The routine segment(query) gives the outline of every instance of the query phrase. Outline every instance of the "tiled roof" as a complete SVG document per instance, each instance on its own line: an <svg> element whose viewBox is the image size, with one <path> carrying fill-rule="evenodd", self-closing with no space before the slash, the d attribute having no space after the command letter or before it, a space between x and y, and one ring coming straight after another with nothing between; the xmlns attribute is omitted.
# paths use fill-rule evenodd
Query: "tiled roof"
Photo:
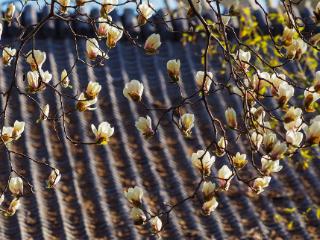
<svg viewBox="0 0 320 240"><path fill-rule="evenodd" d="M46 160L52 165L60 169L63 177L56 190L43 189L43 184L49 173L46 169L25 159L13 158L14 166L18 169L23 169L22 174L34 184L36 192L22 198L22 206L16 215L10 218L0 217L0 239L147 239L151 238L147 227L135 227L129 215L128 205L123 195L124 190L134 185L140 185L145 191L145 204L154 209L180 200L192 193L200 177L191 165L190 157L191 153L209 143L211 138L210 121L203 106L193 105L188 108L197 116L192 139L185 140L178 130L167 120L161 124L156 136L148 141L144 140L135 128L134 121L140 116L147 114L142 107L127 101L123 96L122 91L125 83L132 79L139 79L145 86L144 100L147 104L159 106L168 106L178 101L177 87L169 83L165 67L168 59L180 58L182 66L182 84L184 93L191 94L196 87L193 77L196 71L201 70L199 45L188 44L184 46L173 38L164 40L159 56L148 56L124 40L108 53L110 57L104 66L93 69L79 63L70 77L73 88L66 91L71 94L85 88L89 80L98 81L103 87L98 103L98 109L92 112L80 113L76 112L70 116L67 131L74 139L90 140L90 124L108 120L115 129L115 134L107 146L74 145L64 138L58 139L54 130L55 126L48 121L35 124L39 111L31 100L17 93L13 96L8 113L8 123L20 118L27 122L25 134L15 146L19 150L39 160ZM306 171L298 171L292 162L283 161L284 170L273 178L271 186L260 196L249 196L245 187L234 180L230 191L218 194L219 206L211 216L203 216L201 212L201 204L197 199L186 202L172 212L170 216L170 223L163 232L163 239L275 239L279 237L283 239L316 239L320 234L320 221L316 216L314 209L308 215L312 221L306 222L298 212L305 211L309 206L319 205L320 183L320 160L316 158ZM71 38L63 36L64 31L52 26L48 33L56 32L50 37L36 41L36 48L47 52L47 60L42 68L50 70L56 80L64 68L69 69L73 63L73 43ZM208 98L216 116L222 116L227 106L232 106L239 111L240 106L237 98L223 92ZM44 93L34 96L43 105L48 102L52 109L59 107L59 98L48 88ZM7 87L11 76L9 71L1 67L1 89ZM4 155L0 160L2 164L0 168L1 182L9 176ZM21 62L18 74L21 86L26 85L22 80L22 73L27 71L27 67ZM221 68L220 59L212 59L211 66L218 74ZM233 150L246 151L246 142L240 142ZM299 211L288 214L283 213L283 208L295 208ZM217 166L227 163L226 159L217 159ZM162 114L148 113L154 119L158 119ZM278 214L286 219L286 223L275 218ZM293 230L288 230L287 224L293 220ZM64 99L64 104L73 106L74 102ZM84 50L84 41L78 41L80 49ZM62 129L59 124L56 129L62 137ZM10 36L6 36L5 41L10 41Z"/></svg>

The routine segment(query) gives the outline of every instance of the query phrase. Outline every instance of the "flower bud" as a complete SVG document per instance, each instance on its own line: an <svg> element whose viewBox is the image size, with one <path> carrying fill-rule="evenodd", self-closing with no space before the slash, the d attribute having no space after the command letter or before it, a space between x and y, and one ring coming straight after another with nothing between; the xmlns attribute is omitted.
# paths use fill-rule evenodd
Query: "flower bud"
<svg viewBox="0 0 320 240"><path fill-rule="evenodd" d="M21 196L23 193L23 182L22 178L18 177L11 177L9 183L9 189L13 195L17 196Z"/></svg>
<svg viewBox="0 0 320 240"><path fill-rule="evenodd" d="M251 53L248 51L249 52L244 51L241 49L237 52L236 57L238 61L237 62L239 65L241 69L242 70L246 72L246 70L247 72L250 65L248 64L250 61L251 57Z"/></svg>
<svg viewBox="0 0 320 240"><path fill-rule="evenodd" d="M96 139L96 143L99 144L103 145L108 144L109 141L111 136L112 136L114 132L114 128L107 122L103 122L99 124L98 129L92 124L91 125L92 132L94 133Z"/></svg>
<svg viewBox="0 0 320 240"><path fill-rule="evenodd" d="M12 132L12 136L13 140L18 140L21 136L24 131L25 126L25 122L21 121L21 122L16 120L14 123L13 129Z"/></svg>
<svg viewBox="0 0 320 240"><path fill-rule="evenodd" d="M167 62L167 71L169 76L173 82L178 82L180 79L180 60L172 59Z"/></svg>
<svg viewBox="0 0 320 240"><path fill-rule="evenodd" d="M203 207L202 205L202 209L205 215L209 215L217 208L218 204L218 203L215 197L214 196L211 200L204 202Z"/></svg>
<svg viewBox="0 0 320 240"><path fill-rule="evenodd" d="M132 205L137 207L141 205L142 202L143 192L142 188L136 186L133 188L129 188L126 192L125 190L124 194L127 199Z"/></svg>
<svg viewBox="0 0 320 240"><path fill-rule="evenodd" d="M152 218L151 218L150 222L153 232L156 233L160 232L162 228L162 223L161 219L157 216L156 216Z"/></svg>
<svg viewBox="0 0 320 240"><path fill-rule="evenodd" d="M152 5L148 3L143 3L138 6L139 13L138 18L138 23L140 26L145 24L147 21L152 15L154 11Z"/></svg>
<svg viewBox="0 0 320 240"><path fill-rule="evenodd" d="M90 81L87 86L86 93L87 98L89 99L93 99L97 97L100 92L102 87L101 86L100 84L96 82Z"/></svg>
<svg viewBox="0 0 320 240"><path fill-rule="evenodd" d="M123 34L123 30L118 27L112 26L110 25L108 28L107 34L107 38L106 43L109 48L113 48L117 45L116 44L121 38Z"/></svg>
<svg viewBox="0 0 320 240"><path fill-rule="evenodd" d="M134 224L138 225L142 225L146 221L146 217L144 213L140 208L134 207L131 210L130 215L134 222Z"/></svg>
<svg viewBox="0 0 320 240"><path fill-rule="evenodd" d="M40 115L39 119L42 120L47 120L49 116L50 107L49 104L46 104L42 110L40 111Z"/></svg>
<svg viewBox="0 0 320 240"><path fill-rule="evenodd" d="M182 115L179 120L179 127L183 133L186 137L190 137L192 132L191 131L191 130L194 126L194 114L192 114L186 113Z"/></svg>
<svg viewBox="0 0 320 240"><path fill-rule="evenodd" d="M211 72L207 72L207 74L205 80L204 79L205 73L202 71L198 71L196 74L196 83L199 89L203 89L204 92L207 93L209 92L211 84L212 84L213 74Z"/></svg>
<svg viewBox="0 0 320 240"><path fill-rule="evenodd" d="M263 141L263 135L255 131L252 131L251 136L250 134L250 138L256 150L259 150L261 145Z"/></svg>
<svg viewBox="0 0 320 240"><path fill-rule="evenodd" d="M9 66L10 66L11 62L13 58L16 54L16 49L12 48L5 47L3 50L2 55L2 60L4 65Z"/></svg>
<svg viewBox="0 0 320 240"><path fill-rule="evenodd" d="M135 123L136 128L140 131L145 138L151 137L154 133L153 129L152 128L151 118L148 116L145 117L147 118L141 117L139 117L139 118Z"/></svg>
<svg viewBox="0 0 320 240"><path fill-rule="evenodd" d="M47 188L53 188L57 185L61 178L61 175L59 169L53 168L48 178L47 183Z"/></svg>
<svg viewBox="0 0 320 240"><path fill-rule="evenodd" d="M205 201L207 201L211 200L214 196L215 192L215 188L216 188L215 184L210 181L206 181L203 183L202 190L202 191Z"/></svg>
<svg viewBox="0 0 320 240"><path fill-rule="evenodd" d="M103 0L102 3L100 11L101 16L105 18L107 18L109 13L113 11L118 3L118 0Z"/></svg>
<svg viewBox="0 0 320 240"><path fill-rule="evenodd" d="M228 126L235 129L237 128L237 119L235 110L232 108L227 108L226 112L225 110L225 115L227 123Z"/></svg>
<svg viewBox="0 0 320 240"><path fill-rule="evenodd" d="M221 137L218 142L217 144L217 148L215 152L215 154L219 157L221 157L225 155L225 152L226 146L228 143L228 141L223 137Z"/></svg>
<svg viewBox="0 0 320 240"><path fill-rule="evenodd" d="M310 87L304 91L304 105L306 112L315 112L314 103L320 98L320 94L316 93L314 87Z"/></svg>
<svg viewBox="0 0 320 240"><path fill-rule="evenodd" d="M87 55L90 60L94 60L99 56L101 56L101 58L104 54L100 48L99 45L98 41L94 38L89 38L86 42L86 49Z"/></svg>
<svg viewBox="0 0 320 240"><path fill-rule="evenodd" d="M210 156L210 154L208 151L206 152L203 150L198 150L197 152L192 154L192 164L199 172L205 176L209 176L211 173L211 168L214 162L215 162L215 158L214 156Z"/></svg>
<svg viewBox="0 0 320 240"><path fill-rule="evenodd" d="M137 102L141 101L144 88L143 84L136 80L131 80L130 82L125 84L125 86L123 90L123 94L127 99L132 100L136 102Z"/></svg>
<svg viewBox="0 0 320 240"><path fill-rule="evenodd" d="M69 80L68 74L65 68L61 73L61 77L60 82L62 87L66 88L68 87L70 83L70 78Z"/></svg>
<svg viewBox="0 0 320 240"><path fill-rule="evenodd" d="M152 55L157 53L159 48L161 45L160 35L158 34L152 33L147 39L145 43L144 48L147 54Z"/></svg>
<svg viewBox="0 0 320 240"><path fill-rule="evenodd" d="M232 172L227 165L223 165L218 171L218 177L223 189L227 191L229 189L231 181L233 177L233 173Z"/></svg>

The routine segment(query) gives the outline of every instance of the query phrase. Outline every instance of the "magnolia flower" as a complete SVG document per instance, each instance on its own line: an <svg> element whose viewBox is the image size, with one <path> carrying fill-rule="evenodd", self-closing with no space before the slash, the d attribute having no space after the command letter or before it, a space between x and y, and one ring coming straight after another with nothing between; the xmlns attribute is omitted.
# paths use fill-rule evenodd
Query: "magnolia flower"
<svg viewBox="0 0 320 240"><path fill-rule="evenodd" d="M9 189L13 195L17 196L21 196L23 193L23 182L22 178L18 177L11 177L9 183Z"/></svg>
<svg viewBox="0 0 320 240"><path fill-rule="evenodd" d="M282 82L279 86L278 93L277 91L277 96L278 102L280 106L285 106L293 95L294 95L294 88L286 82Z"/></svg>
<svg viewBox="0 0 320 240"><path fill-rule="evenodd" d="M172 81L176 82L180 80L180 60L178 59L172 59L167 62L167 70L168 74Z"/></svg>
<svg viewBox="0 0 320 240"><path fill-rule="evenodd" d="M205 72L201 71L198 71L196 74L196 83L199 89L202 89L203 87L204 92L207 93L209 92L211 84L212 84L213 74L211 72L207 72L206 77L205 79L204 75L205 77Z"/></svg>
<svg viewBox="0 0 320 240"><path fill-rule="evenodd" d="M233 173L232 172L227 165L223 165L218 171L218 177L223 188L227 191L229 189L230 183L233 177Z"/></svg>
<svg viewBox="0 0 320 240"><path fill-rule="evenodd" d="M115 8L118 3L118 0L103 0L102 3L102 5L100 11L102 17L106 18L110 12L112 12Z"/></svg>
<svg viewBox="0 0 320 240"><path fill-rule="evenodd" d="M237 119L235 110L232 108L227 108L226 112L225 110L225 115L227 123L228 126L235 129L236 127L237 129Z"/></svg>
<svg viewBox="0 0 320 240"><path fill-rule="evenodd" d="M295 130L290 130L286 132L286 142L294 146L295 147L300 147L300 145L303 139L303 133L294 131Z"/></svg>
<svg viewBox="0 0 320 240"><path fill-rule="evenodd" d="M152 16L153 12L154 12L153 7L151 4L143 3L138 6L139 13L138 18L138 24L140 25L144 25L151 16Z"/></svg>
<svg viewBox="0 0 320 240"><path fill-rule="evenodd" d="M131 209L130 215L134 222L134 224L139 225L143 224L146 220L146 217L144 213L140 208L135 207Z"/></svg>
<svg viewBox="0 0 320 240"><path fill-rule="evenodd" d="M278 172L284 167L280 165L279 164L279 160L272 160L268 157L270 156L263 156L261 159L261 171L265 173L266 175L270 175L272 173Z"/></svg>
<svg viewBox="0 0 320 240"><path fill-rule="evenodd" d="M154 133L153 129L152 128L151 118L148 116L144 117L139 117L139 118L135 123L136 128L142 133L142 135L146 137L147 138L153 135Z"/></svg>
<svg viewBox="0 0 320 240"><path fill-rule="evenodd" d="M273 96L277 95L277 91L281 83L286 80L286 76L283 74L277 74L273 73L270 78L271 86L271 92Z"/></svg>
<svg viewBox="0 0 320 240"><path fill-rule="evenodd" d="M16 54L16 49L7 47L6 46L3 50L2 55L2 60L4 65L9 66L10 66L11 62L13 58Z"/></svg>
<svg viewBox="0 0 320 240"><path fill-rule="evenodd" d="M205 181L202 186L202 191L205 201L209 201L210 200L214 197L216 185L210 181Z"/></svg>
<svg viewBox="0 0 320 240"><path fill-rule="evenodd" d="M112 48L116 46L116 44L121 38L123 34L123 30L118 27L110 25L107 32L107 38L106 43L109 48Z"/></svg>
<svg viewBox="0 0 320 240"><path fill-rule="evenodd" d="M28 89L29 92L34 93L44 89L46 84L50 82L52 78L52 75L47 71L45 71L45 72L40 69L40 77L38 71L30 71L27 73Z"/></svg>
<svg viewBox="0 0 320 240"><path fill-rule="evenodd" d="M191 135L191 130L194 126L194 114L186 113L182 115L179 120L179 127L182 131L185 136L188 137Z"/></svg>
<svg viewBox="0 0 320 240"><path fill-rule="evenodd" d="M100 49L98 41L94 38L89 38L86 42L86 49L87 55L90 60L95 60L98 56L102 56L105 54Z"/></svg>
<svg viewBox="0 0 320 240"><path fill-rule="evenodd" d="M320 142L320 117L318 116L311 120L311 125L309 127L305 125L303 129L305 131L307 140L311 144L319 144Z"/></svg>
<svg viewBox="0 0 320 240"><path fill-rule="evenodd" d="M315 74L314 86L314 90L318 93L320 94L320 71L317 71Z"/></svg>
<svg viewBox="0 0 320 240"><path fill-rule="evenodd" d="M153 232L157 233L161 231L162 227L162 223L161 219L157 216L156 216L152 218L151 218L150 222Z"/></svg>
<svg viewBox="0 0 320 240"><path fill-rule="evenodd" d="M24 130L25 124L24 122L15 121L13 127L3 127L1 134L1 138L4 143L8 143L14 140L18 140L21 136Z"/></svg>
<svg viewBox="0 0 320 240"><path fill-rule="evenodd" d="M61 174L59 170L60 169L53 168L48 178L47 183L47 187L49 188L53 188L57 185L61 178Z"/></svg>
<svg viewBox="0 0 320 240"><path fill-rule="evenodd" d="M284 156L283 155L287 150L287 146L285 142L281 143L279 140L273 147L273 148L269 154L269 155L273 160L280 159Z"/></svg>
<svg viewBox="0 0 320 240"><path fill-rule="evenodd" d="M70 0L59 0L60 6L61 8L60 9L61 13L65 13L64 14L67 12L67 8L70 4Z"/></svg>
<svg viewBox="0 0 320 240"><path fill-rule="evenodd" d="M235 167L239 169L243 168L247 163L246 156L246 154L240 154L238 151L235 156L232 157L232 160Z"/></svg>
<svg viewBox="0 0 320 240"><path fill-rule="evenodd" d="M257 192L255 193L259 194L264 191L264 188L268 187L271 180L271 177L269 176L263 176L265 177L256 178L253 183L253 189Z"/></svg>
<svg viewBox="0 0 320 240"><path fill-rule="evenodd" d="M263 90L268 86L269 86L270 80L270 74L266 72L260 72L258 69L257 74L254 74L252 78L250 80L251 87L256 91L259 92Z"/></svg>
<svg viewBox="0 0 320 240"><path fill-rule="evenodd" d="M284 126L286 130L296 130L301 126L302 122L301 116L302 112L302 111L300 108L290 107L284 116Z"/></svg>
<svg viewBox="0 0 320 240"><path fill-rule="evenodd" d="M252 131L251 136L250 134L250 138L256 149L257 150L259 150L261 145L263 141L263 135L255 131Z"/></svg>
<svg viewBox="0 0 320 240"><path fill-rule="evenodd" d="M65 68L61 73L61 77L60 82L62 86L62 87L67 88L69 86L70 80L68 76L68 74Z"/></svg>
<svg viewBox="0 0 320 240"><path fill-rule="evenodd" d="M143 191L141 187L135 186L134 188L130 188L126 191L124 193L125 196L129 202L130 203L135 206L139 206L141 205L143 196Z"/></svg>
<svg viewBox="0 0 320 240"><path fill-rule="evenodd" d="M104 145L108 143L111 136L112 136L114 132L114 128L107 122L103 122L99 124L98 129L92 124L91 123L91 127L93 134L94 134L96 139L96 143L103 145Z"/></svg>
<svg viewBox="0 0 320 240"><path fill-rule="evenodd" d="M145 43L144 48L147 54L152 55L156 53L157 53L158 49L161 45L160 35L158 34L152 33L147 39Z"/></svg>
<svg viewBox="0 0 320 240"><path fill-rule="evenodd" d="M7 21L10 22L12 21L15 11L15 5L12 3L10 3L7 8L6 13L5 11L5 16L4 16Z"/></svg>
<svg viewBox="0 0 320 240"><path fill-rule="evenodd" d="M5 144L10 142L13 141L12 135L13 129L13 127L5 127L5 125L2 129L1 135L1 139Z"/></svg>
<svg viewBox="0 0 320 240"><path fill-rule="evenodd" d="M282 41L285 46L290 46L293 42L293 38L296 32L296 31L293 27L292 29L287 27L288 26L285 26L282 36Z"/></svg>
<svg viewBox="0 0 320 240"><path fill-rule="evenodd" d="M136 80L131 80L130 82L125 84L125 86L123 90L123 94L126 98L130 100L130 99L136 102L141 101L142 95L144 88L143 84Z"/></svg>
<svg viewBox="0 0 320 240"><path fill-rule="evenodd" d="M238 64L240 65L240 69L241 68L245 71L247 71L250 65L248 64L251 58L251 54L248 50L248 52L244 51L241 49L240 48L236 55L237 60L238 58Z"/></svg>
<svg viewBox="0 0 320 240"><path fill-rule="evenodd" d="M30 66L32 71L35 71L42 68L42 66L46 59L46 53L39 50L32 50L27 53L27 57L26 60L27 62Z"/></svg>
<svg viewBox="0 0 320 240"><path fill-rule="evenodd" d="M217 148L215 154L219 157L220 157L224 156L225 152L226 146L228 142L224 137L221 137L218 142L217 144Z"/></svg>
<svg viewBox="0 0 320 240"><path fill-rule="evenodd" d="M209 176L211 172L211 168L214 162L215 162L215 158L214 156L210 156L210 154L208 151L206 152L203 150L198 150L198 151L192 154L192 164L199 172L205 176Z"/></svg>
<svg viewBox="0 0 320 240"><path fill-rule="evenodd" d="M314 104L320 97L320 94L315 91L314 87L309 87L311 88L307 88L304 92L304 105L306 112L313 112L315 111Z"/></svg>
<svg viewBox="0 0 320 240"><path fill-rule="evenodd" d="M81 112L88 110L94 110L97 108L93 107L89 107L93 105L97 102L97 98L91 99L88 100L85 95L84 93L81 93L78 98L78 102L77 103L76 108Z"/></svg>
<svg viewBox="0 0 320 240"><path fill-rule="evenodd" d="M203 207L202 205L202 209L205 215L209 215L217 208L218 204L218 203L215 197L214 196L211 200L204 202Z"/></svg>
<svg viewBox="0 0 320 240"><path fill-rule="evenodd" d="M42 110L41 112L40 110L40 115L39 119L42 120L47 120L49 116L50 107L49 104L46 104Z"/></svg>
<svg viewBox="0 0 320 240"><path fill-rule="evenodd" d="M107 19L103 18L99 18L98 20L97 35L100 37L107 37L107 34L110 27L110 25L111 24L107 23L112 21L112 17L110 16L108 16Z"/></svg>
<svg viewBox="0 0 320 240"><path fill-rule="evenodd" d="M287 52L287 57L290 59L297 59L299 60L304 53L305 53L307 49L307 45L303 40L299 38L300 39L294 40L293 39L293 43L289 46L286 48Z"/></svg>
<svg viewBox="0 0 320 240"><path fill-rule="evenodd" d="M86 97L87 95L88 99L93 99L97 97L100 92L102 87L101 86L100 84L96 82L90 81L87 86L86 93Z"/></svg>
<svg viewBox="0 0 320 240"><path fill-rule="evenodd" d="M8 208L5 213L6 216L13 216L16 212L20 206L20 199L18 197L14 197L10 203L10 204Z"/></svg>

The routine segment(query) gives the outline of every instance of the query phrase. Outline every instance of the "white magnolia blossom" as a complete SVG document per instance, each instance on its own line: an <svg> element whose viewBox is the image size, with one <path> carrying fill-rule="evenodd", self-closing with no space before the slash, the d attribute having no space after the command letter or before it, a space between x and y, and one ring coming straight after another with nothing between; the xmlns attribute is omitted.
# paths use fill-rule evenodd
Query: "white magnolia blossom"
<svg viewBox="0 0 320 240"><path fill-rule="evenodd" d="M225 150L227 146L228 142L224 137L221 137L218 142L217 145L217 147L216 152L215 152L218 157L221 157L225 155Z"/></svg>
<svg viewBox="0 0 320 240"><path fill-rule="evenodd" d="M123 90L123 94L126 98L130 100L130 99L137 102L141 101L144 88L143 84L137 80L131 80L130 82L125 84L125 86Z"/></svg>
<svg viewBox="0 0 320 240"><path fill-rule="evenodd" d="M292 106L292 107L289 108L284 116L284 126L286 130L297 130L301 127L302 121L301 114L302 116L302 111L300 108L296 108Z"/></svg>
<svg viewBox="0 0 320 240"><path fill-rule="evenodd" d="M235 110L232 108L230 107L226 109L225 114L226 119L227 123L228 126L232 128L237 128L237 119Z"/></svg>
<svg viewBox="0 0 320 240"><path fill-rule="evenodd" d="M12 21L15 11L15 5L12 3L10 3L7 8L6 12L5 13L5 19L10 22Z"/></svg>
<svg viewBox="0 0 320 240"><path fill-rule="evenodd" d="M90 81L87 86L86 91L86 95L89 99L93 99L97 97L100 92L102 88L100 84L96 82Z"/></svg>
<svg viewBox="0 0 320 240"><path fill-rule="evenodd" d="M194 126L194 114L186 113L182 115L179 120L179 126L181 130L184 134L187 137L191 136L191 130Z"/></svg>
<svg viewBox="0 0 320 240"><path fill-rule="evenodd" d="M276 96L277 95L277 91L281 83L285 81L286 80L286 76L283 74L277 74L273 73L270 78L271 86L271 91L272 95Z"/></svg>
<svg viewBox="0 0 320 240"><path fill-rule="evenodd" d="M21 136L24 130L25 124L24 122L16 121L15 121L13 127L8 127L4 126L2 129L1 134L1 138L4 143L8 143L13 141L14 140L18 140Z"/></svg>
<svg viewBox="0 0 320 240"><path fill-rule="evenodd" d="M307 141L311 144L319 144L320 142L320 116L317 116L311 120L311 122L310 126L304 125L303 129L306 135L306 137Z"/></svg>
<svg viewBox="0 0 320 240"><path fill-rule="evenodd" d="M153 217L152 217L150 221L150 222L153 232L157 233L161 231L163 223L162 225L162 223L161 219L157 216Z"/></svg>
<svg viewBox="0 0 320 240"><path fill-rule="evenodd" d="M206 152L203 150L198 150L197 152L193 153L191 157L192 159L192 165L202 174L206 176L209 176L211 172L211 168L214 162L215 162L215 158L214 156L210 156L210 154L208 151Z"/></svg>
<svg viewBox="0 0 320 240"><path fill-rule="evenodd" d="M176 82L180 80L180 68L181 64L179 59L172 59L167 62L167 70L168 74L172 81Z"/></svg>
<svg viewBox="0 0 320 240"><path fill-rule="evenodd" d="M263 156L261 159L261 168L262 172L263 172L267 175L269 175L273 173L278 172L284 167L279 164L280 163L279 160L272 160L268 157L270 156Z"/></svg>
<svg viewBox="0 0 320 240"><path fill-rule="evenodd" d="M111 21L112 23L112 18L111 16L107 16L107 18L101 18L103 17L98 18L97 23L98 21L97 34L98 36L102 38L103 38L107 37L107 35L109 29Z"/></svg>
<svg viewBox="0 0 320 240"><path fill-rule="evenodd" d="M91 125L91 129L93 133L94 134L96 139L96 143L101 144L103 145L108 143L110 139L110 138L114 133L114 128L107 122L103 122L99 124L98 129L92 124Z"/></svg>
<svg viewBox="0 0 320 240"><path fill-rule="evenodd" d="M10 204L5 214L7 216L13 216L19 208L20 206L20 198L18 197L14 197L10 203Z"/></svg>
<svg viewBox="0 0 320 240"><path fill-rule="evenodd" d="M152 33L147 39L145 43L144 48L147 54L152 55L158 52L158 50L161 45L160 35L158 34Z"/></svg>
<svg viewBox="0 0 320 240"><path fill-rule="evenodd" d="M247 71L250 65L248 63L250 62L251 56L251 52L247 51L249 52L243 51L242 49L238 49L240 50L236 53L236 58L238 59L238 63L243 70L246 71Z"/></svg>
<svg viewBox="0 0 320 240"><path fill-rule="evenodd" d="M76 108L81 112L88 110L94 110L97 108L95 107L90 107L95 104L96 104L97 100L97 98L91 99L87 99L84 93L81 93L78 98L78 102L77 103Z"/></svg>
<svg viewBox="0 0 320 240"><path fill-rule="evenodd" d="M36 71L41 69L46 59L46 53L40 50L32 50L27 53L26 63L27 62L30 66L32 71Z"/></svg>
<svg viewBox="0 0 320 240"><path fill-rule="evenodd" d="M144 25L147 21L152 15L154 11L153 8L152 4L147 3L143 3L138 6L139 13L138 18L138 24L140 25Z"/></svg>
<svg viewBox="0 0 320 240"><path fill-rule="evenodd" d="M21 177L11 177L9 183L9 189L11 193L17 196L21 196L23 193L23 181Z"/></svg>
<svg viewBox="0 0 320 240"><path fill-rule="evenodd" d="M65 68L61 73L61 77L60 82L62 86L62 87L66 88L68 87L70 83L70 78L69 80L68 74Z"/></svg>
<svg viewBox="0 0 320 240"><path fill-rule="evenodd" d="M258 69L257 74L254 74L250 81L251 86L254 90L259 91L260 91L264 88L268 86L271 81L271 77L269 73L265 72L260 72Z"/></svg>
<svg viewBox="0 0 320 240"><path fill-rule="evenodd" d="M195 79L196 79L196 83L199 89L202 89L203 87L204 92L207 93L209 92L211 84L212 84L213 74L212 72L207 72L206 77L207 78L203 77L205 76L205 72L201 71L197 71ZM203 79L205 78L205 80Z"/></svg>
<svg viewBox="0 0 320 240"><path fill-rule="evenodd" d="M255 132L257 131L252 131L251 136L250 134L250 138L252 142L256 148L256 150L259 150L261 145L263 141L263 135L259 133Z"/></svg>
<svg viewBox="0 0 320 240"><path fill-rule="evenodd" d="M101 12L102 16L106 16L115 9L116 5L118 5L118 0L102 0Z"/></svg>
<svg viewBox="0 0 320 240"><path fill-rule="evenodd" d="M143 195L143 191L141 187L135 186L134 188L130 188L126 191L124 193L125 196L130 203L135 206L140 206L142 202Z"/></svg>
<svg viewBox="0 0 320 240"><path fill-rule="evenodd" d="M7 47L6 46L3 50L2 55L2 60L4 65L10 66L11 62L13 58L16 54L16 49Z"/></svg>
<svg viewBox="0 0 320 240"><path fill-rule="evenodd" d="M205 181L202 186L202 190L203 196L205 200L206 201L207 201L213 198L214 197L216 185L210 181Z"/></svg>
<svg viewBox="0 0 320 240"><path fill-rule="evenodd" d="M253 186L252 186L254 190L255 190L257 194L259 194L264 191L264 188L268 187L271 180L271 177L269 176L263 176L265 177L256 178L253 183Z"/></svg>
<svg viewBox="0 0 320 240"><path fill-rule="evenodd" d="M215 197L214 196L211 200L204 202L203 207L202 205L202 209L205 215L209 215L217 208L218 204L218 203Z"/></svg>
<svg viewBox="0 0 320 240"><path fill-rule="evenodd" d="M263 148L267 153L271 152L273 148L277 141L277 137L276 134L272 133L273 132L269 132L263 135Z"/></svg>
<svg viewBox="0 0 320 240"><path fill-rule="evenodd" d="M49 188L53 188L57 185L61 178L61 174L59 170L60 169L54 168L51 172L48 178L47 183L47 187Z"/></svg>
<svg viewBox="0 0 320 240"><path fill-rule="evenodd" d="M293 40L292 44L286 48L287 52L287 57L290 59L300 59L302 55L306 52L307 48L307 45L302 39L298 38L300 39Z"/></svg>
<svg viewBox="0 0 320 240"><path fill-rule="evenodd" d="M231 180L232 180L233 176L233 174L229 167L227 165L223 165L218 171L218 178L219 178L223 188L227 191L229 189Z"/></svg>
<svg viewBox="0 0 320 240"><path fill-rule="evenodd" d="M107 38L106 43L109 48L112 48L116 46L117 42L121 39L123 34L123 30L118 27L109 25L107 32Z"/></svg>
<svg viewBox="0 0 320 240"><path fill-rule="evenodd" d="M134 207L131 210L130 215L132 219L134 222L134 224L139 225L143 224L146 220L146 217L144 213L140 208Z"/></svg>
<svg viewBox="0 0 320 240"><path fill-rule="evenodd" d="M137 121L135 123L136 128L141 132L141 134L147 138L153 135L154 133L153 129L152 128L152 122L150 117L148 116L144 117L139 117Z"/></svg>
<svg viewBox="0 0 320 240"><path fill-rule="evenodd" d="M287 144L284 142L282 142L278 141L273 147L272 151L269 154L269 155L273 160L280 159L284 156L283 155L287 150Z"/></svg>
<svg viewBox="0 0 320 240"><path fill-rule="evenodd" d="M94 60L99 56L103 56L104 54L102 50L100 49L98 41L94 38L89 38L86 42L86 49L87 55L90 60Z"/></svg>
<svg viewBox="0 0 320 240"><path fill-rule="evenodd" d="M242 154L239 152L237 152L235 156L232 157L232 161L235 167L239 169L243 168L247 163L248 162L246 158L246 154Z"/></svg>
<svg viewBox="0 0 320 240"><path fill-rule="evenodd" d="M300 147L300 145L303 139L303 133L292 130L290 130L286 132L286 142L294 146L295 147Z"/></svg>
<svg viewBox="0 0 320 240"><path fill-rule="evenodd" d="M67 7L70 6L70 0L58 0L59 3L61 8L60 7L60 11L63 13L66 13L67 11Z"/></svg>
<svg viewBox="0 0 320 240"><path fill-rule="evenodd" d="M294 35L296 34L296 30L293 28L289 28L286 26L285 26L282 36L282 41L285 46L290 46L293 42Z"/></svg>
<svg viewBox="0 0 320 240"><path fill-rule="evenodd" d="M304 106L306 111L309 112L313 112L315 111L314 104L320 97L320 94L316 92L314 87L313 86L309 88L307 88L304 92Z"/></svg>
<svg viewBox="0 0 320 240"><path fill-rule="evenodd" d="M40 110L40 115L39 119L42 120L47 120L49 116L50 108L49 104L46 104L43 108L41 112Z"/></svg>
<svg viewBox="0 0 320 240"><path fill-rule="evenodd" d="M47 71L45 71L45 72L40 69L39 73L38 71L30 71L27 73L28 89L29 92L34 93L42 90L46 87L45 85L50 82L52 78L52 74L51 74ZM40 71L40 75L39 74Z"/></svg>
<svg viewBox="0 0 320 240"><path fill-rule="evenodd" d="M279 102L280 106L285 106L290 99L294 94L294 87L289 84L286 82L282 82L279 86L277 94L278 104Z"/></svg>

